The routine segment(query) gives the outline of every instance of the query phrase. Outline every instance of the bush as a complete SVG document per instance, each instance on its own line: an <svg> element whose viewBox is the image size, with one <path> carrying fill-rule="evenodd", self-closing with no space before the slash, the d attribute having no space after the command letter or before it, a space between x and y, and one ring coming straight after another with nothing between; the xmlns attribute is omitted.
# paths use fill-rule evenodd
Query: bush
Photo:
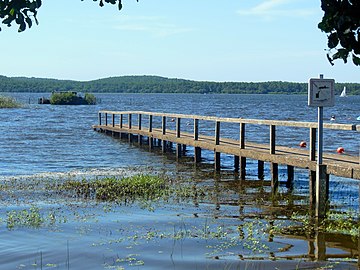
<svg viewBox="0 0 360 270"><path fill-rule="evenodd" d="M87 104L91 105L95 105L96 103L96 97L94 95L89 93L85 93L84 99L87 103Z"/></svg>
<svg viewBox="0 0 360 270"><path fill-rule="evenodd" d="M17 108L21 107L21 103L20 105L15 99L10 97L0 96L0 108Z"/></svg>
<svg viewBox="0 0 360 270"><path fill-rule="evenodd" d="M71 91L67 92L53 92L50 98L50 103L53 105L92 105L96 103L96 100L94 95L90 94L85 94L85 98L78 96L76 92L72 92Z"/></svg>

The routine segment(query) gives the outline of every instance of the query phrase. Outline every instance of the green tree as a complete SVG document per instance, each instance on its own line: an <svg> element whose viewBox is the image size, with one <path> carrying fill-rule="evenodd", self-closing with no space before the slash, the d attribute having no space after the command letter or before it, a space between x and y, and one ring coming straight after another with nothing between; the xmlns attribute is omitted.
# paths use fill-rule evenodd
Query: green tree
<svg viewBox="0 0 360 270"><path fill-rule="evenodd" d="M358 67L360 64L360 0L322 0L321 8L324 12L324 16L318 26L321 30L328 34L328 51L327 55L329 62L333 65L333 61L337 59L342 59L346 64L348 58L352 58L353 63Z"/></svg>
<svg viewBox="0 0 360 270"><path fill-rule="evenodd" d="M13 22L19 25L18 32L24 31L27 27L31 29L34 20L36 24L38 24L37 15L38 10L42 4L42 0L0 0L0 18L2 19L2 23L10 27ZM105 3L109 3L115 5L117 4L119 10L123 9L122 8L122 0L99 0L99 5L102 7ZM98 0L94 0L92 1L97 2Z"/></svg>

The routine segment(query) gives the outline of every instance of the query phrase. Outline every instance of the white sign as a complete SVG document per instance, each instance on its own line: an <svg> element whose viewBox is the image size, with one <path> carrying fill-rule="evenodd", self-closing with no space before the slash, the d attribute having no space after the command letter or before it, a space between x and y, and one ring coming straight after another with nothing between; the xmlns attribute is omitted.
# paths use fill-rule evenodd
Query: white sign
<svg viewBox="0 0 360 270"><path fill-rule="evenodd" d="M331 107L335 105L335 99L334 90L335 80L333 79L315 79L313 78L309 80L308 89L308 106L315 107Z"/></svg>

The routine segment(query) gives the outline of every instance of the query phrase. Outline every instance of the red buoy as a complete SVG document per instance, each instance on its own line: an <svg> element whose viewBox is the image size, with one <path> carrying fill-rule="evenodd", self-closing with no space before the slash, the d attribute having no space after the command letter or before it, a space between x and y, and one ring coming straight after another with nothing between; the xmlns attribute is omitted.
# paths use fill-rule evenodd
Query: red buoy
<svg viewBox="0 0 360 270"><path fill-rule="evenodd" d="M336 152L340 154L344 153L345 149L342 147L338 147L336 151L338 151Z"/></svg>
<svg viewBox="0 0 360 270"><path fill-rule="evenodd" d="M300 147L305 148L307 145L305 141L301 141L299 145Z"/></svg>

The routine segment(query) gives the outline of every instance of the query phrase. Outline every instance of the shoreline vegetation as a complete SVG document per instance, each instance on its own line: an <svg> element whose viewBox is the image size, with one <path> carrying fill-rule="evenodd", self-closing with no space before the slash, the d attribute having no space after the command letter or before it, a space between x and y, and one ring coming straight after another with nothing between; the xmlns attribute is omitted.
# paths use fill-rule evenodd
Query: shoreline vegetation
<svg viewBox="0 0 360 270"><path fill-rule="evenodd" d="M0 75L0 92L26 92L43 93L65 91L71 91L87 93L183 93L212 94L307 94L307 82L301 83L279 81L257 82L223 82L197 81L173 78L168 78L157 76L126 76L112 77L88 81L59 80L55 79L16 77L8 77ZM339 95L345 85L349 95L360 95L360 83L335 83L335 94Z"/></svg>
<svg viewBox="0 0 360 270"><path fill-rule="evenodd" d="M4 96L0 96L0 108L17 108L21 107L21 104L17 102L14 98Z"/></svg>

